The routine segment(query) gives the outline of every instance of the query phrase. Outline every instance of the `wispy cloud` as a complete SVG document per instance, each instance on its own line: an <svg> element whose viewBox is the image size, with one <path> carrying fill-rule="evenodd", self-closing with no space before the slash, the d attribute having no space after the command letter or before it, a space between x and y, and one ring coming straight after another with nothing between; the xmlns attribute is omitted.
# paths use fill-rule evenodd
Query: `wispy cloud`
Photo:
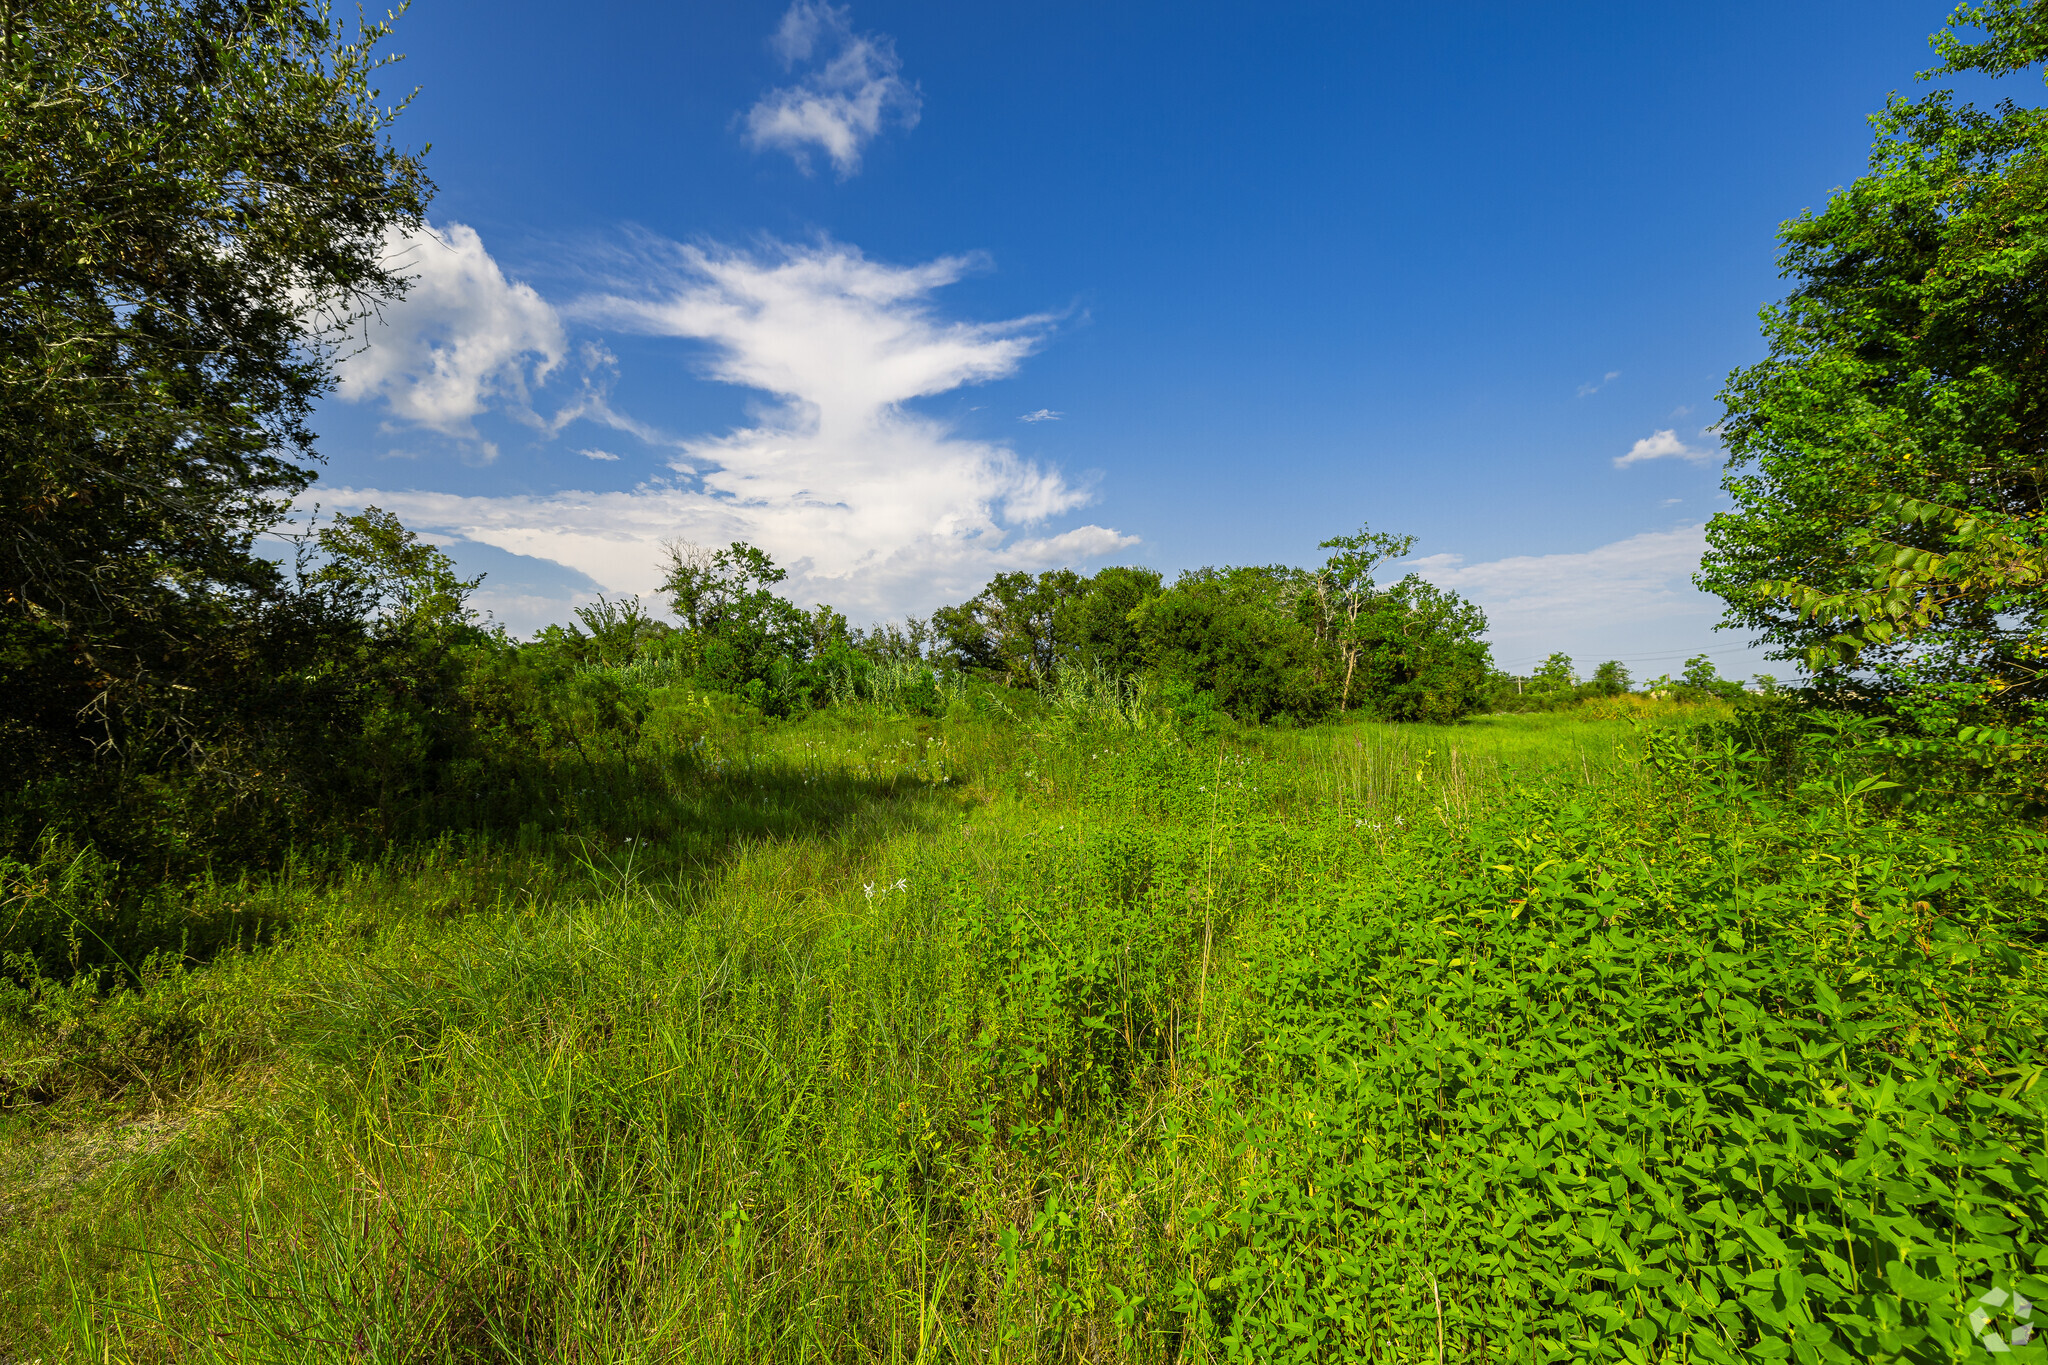
<svg viewBox="0 0 2048 1365"><path fill-rule="evenodd" d="M860 169L863 148L890 125L914 128L922 111L919 91L900 77L901 63L889 36L854 32L849 9L816 0L795 0L783 17L771 44L789 70L805 69L794 84L767 91L744 115L745 138L753 148L785 151L807 175L814 150L828 156L839 179L847 179Z"/></svg>
<svg viewBox="0 0 2048 1365"><path fill-rule="evenodd" d="M1511 557L1469 565L1457 555L1435 555L1410 561L1404 566L1441 585L1471 596L1495 615L1557 623L1560 627L1633 620L1663 614L1676 604L1696 605L1689 579L1698 566L1705 545L1703 525L1688 525L1665 531L1647 532L1585 552Z"/></svg>
<svg viewBox="0 0 2048 1365"><path fill-rule="evenodd" d="M1414 560L1404 565L1434 583L1467 596L1487 612L1496 659L1507 663L1560 650L1582 659L1653 660L1659 654L1709 653L1725 668L1744 671L1754 664L1743 637L1711 631L1723 605L1691 583L1705 548L1704 524L1688 524L1667 530L1642 533L1586 551L1511 557L1469 564L1458 555L1440 554ZM1666 671L1659 663L1649 673Z"/></svg>
<svg viewBox="0 0 2048 1365"><path fill-rule="evenodd" d="M1030 413L1021 415L1018 420L1029 423L1060 420L1064 415L1063 413L1045 408L1041 408Z"/></svg>
<svg viewBox="0 0 2048 1365"><path fill-rule="evenodd" d="M1598 381L1581 384L1577 390L1577 396L1582 397L1589 396L1600 391L1608 384L1619 378L1621 371L1609 371Z"/></svg>
<svg viewBox="0 0 2048 1365"><path fill-rule="evenodd" d="M387 242L387 260L413 281L405 297L366 325L361 339L366 345L340 363L338 396L347 401L382 400L395 420L473 443L488 457L496 449L478 438L474 420L490 406L503 406L532 421L530 386L544 380L562 363L568 349L562 324L555 310L529 285L508 279L471 227L452 223L444 229L426 227L411 236L394 233Z"/></svg>
<svg viewBox="0 0 2048 1365"><path fill-rule="evenodd" d="M1639 463L1666 458L1677 458L1696 463L1704 463L1716 457L1713 449L1689 446L1677 436L1675 429L1659 429L1649 436L1637 440L1626 454L1616 457L1613 462L1615 468L1622 469Z"/></svg>
<svg viewBox="0 0 2048 1365"><path fill-rule="evenodd" d="M577 450L576 453L586 458L594 461L613 462L620 460L620 455L599 449L587 448Z"/></svg>
<svg viewBox="0 0 2048 1365"><path fill-rule="evenodd" d="M610 288L564 307L572 322L696 343L706 377L768 395L751 425L724 433L670 441L672 476L621 492L576 492L496 497L365 489L322 490L328 505L376 502L420 528L571 566L612 591L650 593L659 579L660 541L673 535L710 544L744 538L790 567L794 593L872 616L924 609L969 595L995 572L1082 563L1133 544L1136 538L1094 524L1053 531L1047 523L1086 504L1092 491L998 443L970 439L907 406L912 400L1012 375L1046 337L1051 319L1035 316L992 322L951 321L937 311L934 295L981 263L969 255L904 266L875 261L844 244L769 245L750 251L641 239Z"/></svg>

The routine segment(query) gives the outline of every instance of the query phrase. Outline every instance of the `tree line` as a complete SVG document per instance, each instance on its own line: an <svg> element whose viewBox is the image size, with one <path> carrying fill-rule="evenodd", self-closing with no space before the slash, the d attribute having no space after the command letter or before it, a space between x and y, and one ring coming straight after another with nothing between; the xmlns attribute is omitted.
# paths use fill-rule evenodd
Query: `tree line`
<svg viewBox="0 0 2048 1365"><path fill-rule="evenodd" d="M1168 581L1143 567L1005 574L927 620L861 632L827 607L804 611L777 593L785 572L754 546L676 547L665 589L680 626L654 623L636 603L601 600L525 647L473 620L453 564L382 512L330 522L283 560L258 550L317 474L311 415L356 324L407 289L384 243L418 226L433 190L421 157L390 140L405 103L381 98L388 23L349 28L324 7L281 0L37 0L0 16L0 619L0 848L63 836L172 873L337 824L384 835L487 816L493 784L544 781L639 713L625 664L662 668L786 713L889 675L899 703L937 708L942 674L1024 694L1069 671L1150 687L1167 707L1254 723L1306 723L1341 714L1442 723L1507 701L1476 606L1413 575L1378 582L1410 540L1365 529L1324 542L1320 564L1206 567ZM1870 173L1782 230L1789 295L1764 315L1767 358L1732 375L1723 395L1733 509L1714 518L1699 582L1728 603L1728 618L1809 671L1801 706L1862 712L1903 751L2039 798L2047 729L2048 419L2048 112L2011 103L1979 110L1941 93L1894 100L1879 120ZM2005 75L2040 67L2048 28L2039 4L1994 0L1958 13L1988 36L1971 44L1944 30L1938 71ZM1535 690L1557 696L1626 685L1598 672ZM1691 666L1673 688L1732 687Z"/></svg>
<svg viewBox="0 0 2048 1365"><path fill-rule="evenodd" d="M542 639L597 659L658 658L682 661L704 685L750 698L777 715L822 704L837 677L869 660L910 662L1011 689L1038 690L1067 668L1115 681L1147 679L1171 702L1252 723L1305 723L1348 712L1389 720L1451 722L1481 706L1491 666L1478 607L1411 574L1383 586L1373 576L1387 559L1407 553L1413 538L1363 531L1323 542L1330 555L1316 568L1272 565L1192 569L1169 585L1156 569L1115 565L1087 575L1068 569L997 574L975 596L922 618L862 632L827 605L805 611L774 591L786 575L763 550L740 542L719 549L672 543L662 590L682 627L673 630L647 617L636 603L605 602L584 612L580 624L543 632Z"/></svg>

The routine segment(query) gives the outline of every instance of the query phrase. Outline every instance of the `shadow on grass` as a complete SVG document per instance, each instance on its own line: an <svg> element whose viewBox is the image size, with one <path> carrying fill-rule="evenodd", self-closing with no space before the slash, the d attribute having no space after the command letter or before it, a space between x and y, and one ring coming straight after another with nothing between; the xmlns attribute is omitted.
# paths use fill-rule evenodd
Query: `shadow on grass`
<svg viewBox="0 0 2048 1365"><path fill-rule="evenodd" d="M34 865L9 865L0 899L0 985L45 995L54 983L90 983L99 990L142 986L154 976L327 922L370 936L392 924L478 914L548 899L574 899L622 879L687 888L714 878L748 849L768 844L817 842L851 858L863 847L929 825L964 798L956 779L917 745L860 757L859 763L830 762L814 742L791 753L786 737L775 752L632 754L584 756L463 799L414 810L391 835L336 834L286 851L275 866L142 886L92 851L49 841Z"/></svg>

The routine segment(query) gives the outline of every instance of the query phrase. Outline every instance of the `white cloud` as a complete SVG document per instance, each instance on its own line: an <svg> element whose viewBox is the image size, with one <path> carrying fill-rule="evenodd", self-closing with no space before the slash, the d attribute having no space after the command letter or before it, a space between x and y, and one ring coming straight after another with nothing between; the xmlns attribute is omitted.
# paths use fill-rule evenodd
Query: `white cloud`
<svg viewBox="0 0 2048 1365"><path fill-rule="evenodd" d="M598 449L587 448L579 449L576 453L590 460L612 462L618 461L621 457L617 454Z"/></svg>
<svg viewBox="0 0 2048 1365"><path fill-rule="evenodd" d="M845 534L849 508L814 505L763 509L732 505L688 489L645 485L628 492L564 491L547 495L469 496L418 491L341 487L320 490L325 506L346 510L374 505L397 514L408 526L562 564L587 575L609 592L643 595L652 607L662 574L661 541L672 535L713 546L740 539L762 546L793 573L784 589L798 601L828 601L860 618L877 619L963 600L999 571L1044 569L1101 559L1135 543L1137 538L1092 524L1045 536L1009 540L1001 533L924 535L895 547L863 544ZM579 598L563 597L543 619L562 619ZM894 521L924 509L883 508Z"/></svg>
<svg viewBox="0 0 2048 1365"><path fill-rule="evenodd" d="M907 129L916 126L922 105L918 91L899 76L900 61L889 36L853 32L849 9L814 0L796 0L785 14L772 43L788 69L816 62L794 85L768 91L744 116L746 139L753 148L786 151L808 175L813 148L828 156L842 181L859 171L862 151L891 121Z"/></svg>
<svg viewBox="0 0 2048 1365"><path fill-rule="evenodd" d="M1503 618L1525 617L1565 625L1627 622L1667 614L1676 605L1697 606L1689 580L1704 550L1703 525L1691 525L1660 532L1647 532L1585 552L1513 557L1467 565L1460 556L1440 554L1410 561L1403 566L1440 585L1462 593Z"/></svg>
<svg viewBox="0 0 2048 1365"><path fill-rule="evenodd" d="M1045 408L1041 408L1030 413L1021 415L1018 420L1029 423L1060 420L1065 414Z"/></svg>
<svg viewBox="0 0 2048 1365"><path fill-rule="evenodd" d="M1617 469L1626 468L1635 464L1663 458L1680 458L1693 463L1704 463L1714 458L1715 451L1688 446L1676 434L1675 429L1661 429L1653 432L1650 436L1637 440L1626 454L1616 457L1613 462Z"/></svg>
<svg viewBox="0 0 2048 1365"><path fill-rule="evenodd" d="M1400 566L1474 601L1487 612L1496 661L1516 672L1515 663L1561 650L1582 661L1621 658L1645 676L1668 671L1659 656L1707 652L1725 671L1748 672L1758 665L1758 656L1747 649L1745 637L1712 630L1723 604L1691 584L1705 548L1704 524L1687 524L1665 531L1645 532L1589 551L1513 557L1468 564L1458 555L1438 554L1410 561Z"/></svg>
<svg viewBox="0 0 2048 1365"><path fill-rule="evenodd" d="M623 492L494 497L367 489L322 490L328 505L377 504L421 528L572 566L613 592L651 593L659 579L660 540L671 535L714 544L742 538L767 549L792 572L792 594L870 616L925 609L970 595L994 572L1080 563L1136 542L1100 525L1041 534L1035 528L1088 502L1089 490L997 443L960 438L945 423L906 408L911 400L1011 375L1041 341L1049 320L1033 316L993 323L954 322L935 314L931 295L977 264L966 256L901 267L869 260L853 247L827 242L808 247L772 245L754 253L647 241L625 284L570 307L569 315L598 324L701 343L708 377L770 394L752 426L675 443L674 477Z"/></svg>
<svg viewBox="0 0 2048 1365"><path fill-rule="evenodd" d="M554 309L528 285L507 279L473 229L450 223L444 231L426 227L411 237L394 231L387 240L387 261L414 280L404 298L364 325L362 348L340 364L338 396L349 401L382 400L394 418L460 440L476 440L474 419L488 407L500 403L531 419L528 384L540 382L561 363L567 348L562 325Z"/></svg>
<svg viewBox="0 0 2048 1365"><path fill-rule="evenodd" d="M1589 396L1600 391L1608 384L1620 377L1620 371L1610 371L1605 373L1600 381L1585 383L1580 385L1577 390L1577 396L1582 397Z"/></svg>

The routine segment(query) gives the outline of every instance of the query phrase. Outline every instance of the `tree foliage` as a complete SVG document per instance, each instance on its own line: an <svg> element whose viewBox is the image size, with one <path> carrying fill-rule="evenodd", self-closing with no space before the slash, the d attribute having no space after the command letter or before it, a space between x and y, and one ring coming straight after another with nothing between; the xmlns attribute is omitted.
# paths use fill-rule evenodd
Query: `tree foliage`
<svg viewBox="0 0 2048 1365"><path fill-rule="evenodd" d="M1358 659L1365 651L1372 628L1369 608L1378 597L1374 575L1382 562L1403 557L1413 548L1414 537L1375 533L1364 527L1357 534L1337 537L1322 542L1319 548L1334 550L1315 580L1318 636L1333 641L1344 660L1344 674L1338 709L1348 709ZM1368 625L1360 627L1361 614L1366 614Z"/></svg>
<svg viewBox="0 0 2048 1365"><path fill-rule="evenodd" d="M1483 640L1487 620L1479 607L1412 574L1376 594L1345 637L1354 642L1360 664L1348 694L1369 714L1381 719L1441 724L1456 721L1481 708L1490 666L1490 650Z"/></svg>
<svg viewBox="0 0 2048 1365"><path fill-rule="evenodd" d="M417 156L396 151L385 136L400 108L379 103L377 47L389 25L349 33L322 8L292 3L227 4L216 0L6 0L0 11L0 424L0 656L5 662L0 743L22 776L54 778L86 761L148 766L178 753L221 774L279 677L318 655L337 624L332 595L299 595L254 543L311 478L310 404L331 382L331 361L349 323L404 289L384 252L391 234L417 224L430 189Z"/></svg>
<svg viewBox="0 0 2048 1365"><path fill-rule="evenodd" d="M1212 697L1215 705L1241 721L1260 722L1283 716L1296 720L1316 719L1336 707L1336 659L1298 608L1311 599L1311 576L1296 567L1274 565L1195 570L1183 574L1171 589L1139 606L1133 618L1151 668L1163 682Z"/></svg>
<svg viewBox="0 0 2048 1365"><path fill-rule="evenodd" d="M325 560L308 578L313 585L331 587L360 597L360 608L375 615L389 632L407 635L441 631L471 623L466 597L482 582L482 575L465 580L457 574L452 560L440 549L403 526L396 516L373 506L356 515L339 517L316 533L315 541Z"/></svg>
<svg viewBox="0 0 2048 1365"><path fill-rule="evenodd" d="M1168 588L1155 570L1113 565L1087 578L1067 570L1000 574L970 601L935 612L932 626L948 663L1016 687L1041 687L1064 669L1103 679L1153 678L1182 707L1219 710L1245 722L1309 721L1354 707L1384 719L1450 721L1479 707L1490 670L1482 614L1471 604L1412 575L1388 586L1374 582L1379 566L1408 552L1414 540L1364 529L1323 543L1333 554L1316 570L1284 565L1213 567L1185 572Z"/></svg>
<svg viewBox="0 0 2048 1365"><path fill-rule="evenodd" d="M1059 661L1059 643L1055 628L1062 606L1082 595L1084 580L1072 570L1056 569L1033 575L1019 571L999 574L970 601L938 610L933 617L934 630L962 665L996 673L1010 686L1032 686L1049 677Z"/></svg>
<svg viewBox="0 0 2048 1365"><path fill-rule="evenodd" d="M1897 96L1873 121L1878 133L1869 174L1782 229L1782 267L1796 287L1762 314L1770 355L1733 375L1723 395L1734 510L1713 518L1700 583L1728 599L1727 623L1759 630L1778 652L1824 672L1863 668L1862 688L1887 686L1884 669L1911 662L1918 676L1996 676L2008 703L2042 692L2042 515L2048 468L2048 111L2006 102L1987 112L1937 90L1913 101ZM2048 47L2048 10L2035 1L1998 0L1961 8L1933 42L1944 62L1926 76L1976 71L1998 76L2038 67ZM1980 43L1959 36L1974 25L1986 34Z"/></svg>

